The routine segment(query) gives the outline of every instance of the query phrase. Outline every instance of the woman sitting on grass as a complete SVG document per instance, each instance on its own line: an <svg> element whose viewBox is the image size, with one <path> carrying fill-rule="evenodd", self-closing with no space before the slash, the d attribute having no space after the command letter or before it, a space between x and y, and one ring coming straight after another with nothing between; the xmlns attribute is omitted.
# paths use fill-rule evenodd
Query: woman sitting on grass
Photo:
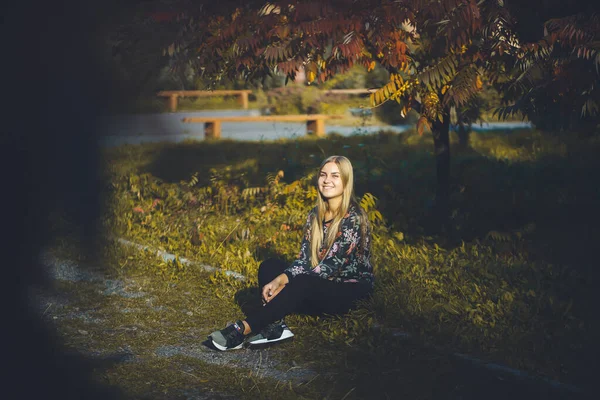
<svg viewBox="0 0 600 400"><path fill-rule="evenodd" d="M249 333L255 333L247 340L250 345L264 344L290 338L293 334L282 320L287 314L296 313L341 315L355 307L358 300L367 298L372 292L374 281L373 269L370 263L370 226L365 213L355 199L353 189L353 169L349 160L342 156L330 156L320 166L317 186L319 193L316 206L309 213L298 259L288 266L282 260L270 259L261 263L258 273L259 285L262 289L263 307L244 320L239 320L223 329L212 333L209 338L218 350L241 349Z"/></svg>

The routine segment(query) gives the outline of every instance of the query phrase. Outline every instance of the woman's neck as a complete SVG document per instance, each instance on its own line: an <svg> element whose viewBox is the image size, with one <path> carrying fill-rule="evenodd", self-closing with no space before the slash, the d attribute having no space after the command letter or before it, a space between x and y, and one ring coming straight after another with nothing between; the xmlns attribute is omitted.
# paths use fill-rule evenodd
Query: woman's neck
<svg viewBox="0 0 600 400"><path fill-rule="evenodd" d="M325 220L329 220L333 218L338 212L341 206L341 198L337 199L329 199L327 203L327 209L325 215Z"/></svg>

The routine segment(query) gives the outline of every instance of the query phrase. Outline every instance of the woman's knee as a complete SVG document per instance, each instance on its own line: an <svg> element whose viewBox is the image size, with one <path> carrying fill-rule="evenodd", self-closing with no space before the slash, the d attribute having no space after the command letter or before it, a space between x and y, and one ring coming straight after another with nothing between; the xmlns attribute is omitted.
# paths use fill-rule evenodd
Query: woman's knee
<svg viewBox="0 0 600 400"><path fill-rule="evenodd" d="M288 265L282 260L277 258L269 258L261 263L259 266L258 275L259 284L264 285L268 283L283 272Z"/></svg>
<svg viewBox="0 0 600 400"><path fill-rule="evenodd" d="M284 261L278 258L270 258L265 260L260 264L259 269L271 269L275 268L278 269L282 267L282 265L286 265Z"/></svg>

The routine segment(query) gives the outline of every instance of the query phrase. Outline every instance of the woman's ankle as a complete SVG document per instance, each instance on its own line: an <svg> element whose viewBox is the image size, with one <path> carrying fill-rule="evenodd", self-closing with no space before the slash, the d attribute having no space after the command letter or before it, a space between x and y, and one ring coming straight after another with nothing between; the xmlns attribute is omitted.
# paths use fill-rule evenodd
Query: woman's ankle
<svg viewBox="0 0 600 400"><path fill-rule="evenodd" d="M242 322L244 327L244 331L243 334L246 335L250 334L252 332L251 328L247 322L248 321L244 320Z"/></svg>

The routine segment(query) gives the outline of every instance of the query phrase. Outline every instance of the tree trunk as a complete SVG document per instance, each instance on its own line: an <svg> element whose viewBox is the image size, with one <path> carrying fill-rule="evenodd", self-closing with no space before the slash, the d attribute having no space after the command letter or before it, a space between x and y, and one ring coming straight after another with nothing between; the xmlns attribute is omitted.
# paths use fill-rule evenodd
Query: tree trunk
<svg viewBox="0 0 600 400"><path fill-rule="evenodd" d="M458 125L457 133L459 141L459 147L460 145L463 149L468 147L469 141L469 131L465 125L466 124L460 123Z"/></svg>
<svg viewBox="0 0 600 400"><path fill-rule="evenodd" d="M436 162L436 170L437 182L435 204L435 213L440 227L443 231L447 231L449 212L450 182L450 151L449 136L450 116L449 109L444 109L443 114L443 118L441 122L437 120L432 123L432 132L434 140L434 151Z"/></svg>

